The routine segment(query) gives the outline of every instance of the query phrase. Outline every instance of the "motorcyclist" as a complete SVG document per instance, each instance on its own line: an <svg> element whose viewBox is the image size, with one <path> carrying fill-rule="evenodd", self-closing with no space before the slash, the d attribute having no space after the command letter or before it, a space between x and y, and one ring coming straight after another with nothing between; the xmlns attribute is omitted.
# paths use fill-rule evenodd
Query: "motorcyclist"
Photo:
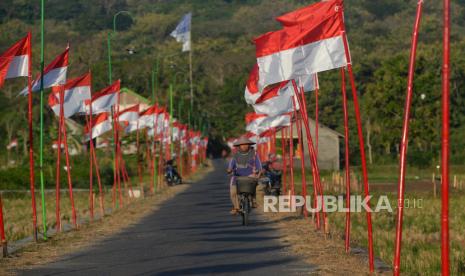
<svg viewBox="0 0 465 276"><path fill-rule="evenodd" d="M179 179L181 179L181 177L178 172L176 168L176 166L175 162L176 156L173 156L173 157L165 162L165 171L169 170L170 168L172 175L173 179L177 177Z"/></svg>
<svg viewBox="0 0 465 276"><path fill-rule="evenodd" d="M271 183L271 187L269 188L275 188L279 189L281 188L281 184L282 168L283 167L282 163L278 161L276 155L272 153L271 152L268 156L268 160L263 163L263 169L262 174L269 179Z"/></svg>
<svg viewBox="0 0 465 276"><path fill-rule="evenodd" d="M241 137L234 143L234 147L238 149L234 154L231 159L228 166L227 172L232 174L230 185L230 196L233 207L230 213L234 215L238 213L239 209L239 204L237 192L237 188L236 177L248 177L252 178L257 179L259 178L262 170L262 165L259 157L255 151L251 146L256 144L245 137ZM252 207L256 207L256 203L254 198Z"/></svg>

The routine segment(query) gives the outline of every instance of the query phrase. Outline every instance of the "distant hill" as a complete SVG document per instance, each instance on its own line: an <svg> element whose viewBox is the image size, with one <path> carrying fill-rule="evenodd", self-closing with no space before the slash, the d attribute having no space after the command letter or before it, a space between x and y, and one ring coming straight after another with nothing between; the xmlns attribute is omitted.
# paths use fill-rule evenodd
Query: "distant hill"
<svg viewBox="0 0 465 276"><path fill-rule="evenodd" d="M71 75L75 76L91 68L94 75L94 88L99 89L107 83L107 33L113 29L113 15L120 10L130 11L132 17L122 13L116 21L117 33L113 35L113 76L121 79L124 85L147 97L151 95L151 72L159 56L160 67L156 92L159 102L166 102L167 87L177 71L176 101L184 100L181 115L183 121L187 122L188 90L187 73L187 55L168 56L180 53L180 45L168 36L182 15L189 11L193 11L193 30L195 98L196 106L192 121L199 122L199 116L204 117L203 122L209 120L211 137L226 137L240 134L244 129L243 117L248 109L243 99L245 80L254 61L254 47L250 40L263 32L280 29L273 17L315 1L263 0L195 0L191 1L171 0L46 0L46 62L71 42ZM364 126L369 130L374 158L395 160L399 143L409 48L417 0L346 0L345 5L345 16L358 89L362 96ZM436 158L439 142L440 74L442 27L442 1L426 1L421 28L412 127L411 151L419 160ZM34 68L38 71L39 45L39 5L38 1L2 0L0 6L0 52L31 29L33 32L34 54ZM453 21L452 125L458 135L463 127L465 109L464 98L461 92L465 86L465 55L464 50L465 0L457 0L453 2ZM0 94L0 107L4 111L0 115L0 146L13 136L26 137L25 113L26 101L13 95L25 84L23 79L6 84ZM323 123L337 130L342 131L342 115L340 93L339 72L320 73L320 118ZM354 152L357 150L355 132L351 131L351 142ZM136 48L136 55L127 55L127 48ZM455 150L454 155L459 160L465 155ZM310 94L310 111L313 115L313 98ZM420 100L418 94L426 94L425 100ZM46 122L53 123L51 114Z"/></svg>

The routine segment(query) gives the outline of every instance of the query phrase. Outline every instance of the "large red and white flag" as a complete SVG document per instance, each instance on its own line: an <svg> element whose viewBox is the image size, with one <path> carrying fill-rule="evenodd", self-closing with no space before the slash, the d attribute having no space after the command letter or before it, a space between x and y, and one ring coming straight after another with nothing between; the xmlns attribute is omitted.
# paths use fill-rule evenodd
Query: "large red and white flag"
<svg viewBox="0 0 465 276"><path fill-rule="evenodd" d="M329 8L314 10L308 7L282 16L277 18L287 26L282 30L267 33L255 39L257 61L259 69L259 83L261 87L280 82L295 79L315 73L345 66L347 63L344 41L343 0L333 0L326 2Z"/></svg>
<svg viewBox="0 0 465 276"><path fill-rule="evenodd" d="M253 112L251 113L247 113L245 118L246 122L246 130L254 134L259 135L264 132L268 131L269 129L277 127L288 126L291 124L291 114L283 114L276 116L268 116L264 114L258 114Z"/></svg>
<svg viewBox="0 0 465 276"><path fill-rule="evenodd" d="M29 32L28 35L17 42L3 53L0 56L0 87L2 87L5 79L20 77L27 77L28 75L29 64L31 49L31 35Z"/></svg>
<svg viewBox="0 0 465 276"><path fill-rule="evenodd" d="M139 118L139 104L137 104L135 105L130 107L123 110L119 112L118 117L119 122L127 122L128 124L137 123L137 121Z"/></svg>
<svg viewBox="0 0 465 276"><path fill-rule="evenodd" d="M65 50L65 51L56 57L44 70L43 81L43 85L44 89L56 86L65 85L66 81L67 74L69 53L69 45ZM40 91L41 83L41 79L40 74L33 83L32 86L32 91L35 92ZM29 92L27 87L21 91L19 95L25 96Z"/></svg>
<svg viewBox="0 0 465 276"><path fill-rule="evenodd" d="M64 101L63 105L64 111L64 117L68 118L77 113L86 113L85 102L91 100L91 74L90 72L84 75L70 80L64 86L56 86L52 87L52 92L49 96L48 103L51 108L58 117L60 114L60 91L64 89Z"/></svg>
<svg viewBox="0 0 465 276"><path fill-rule="evenodd" d="M103 113L99 113L96 117L92 119L92 139L94 139L99 136L111 130L112 128L112 123L110 114L107 112ZM90 133L88 125L86 125L85 130L85 134L86 140L89 140Z"/></svg>
<svg viewBox="0 0 465 276"><path fill-rule="evenodd" d="M117 80L111 85L101 90L93 95L91 100L92 104L91 109L92 107L92 114L97 114L110 111L112 106L116 104L117 102L118 95L120 90L120 80Z"/></svg>

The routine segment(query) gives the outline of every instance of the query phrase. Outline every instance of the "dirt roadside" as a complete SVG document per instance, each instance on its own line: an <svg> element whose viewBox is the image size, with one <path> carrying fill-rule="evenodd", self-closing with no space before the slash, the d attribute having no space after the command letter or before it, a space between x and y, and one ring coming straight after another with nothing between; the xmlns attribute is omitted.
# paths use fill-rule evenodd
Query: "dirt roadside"
<svg viewBox="0 0 465 276"><path fill-rule="evenodd" d="M102 240L111 235L118 233L131 226L138 223L142 219L149 214L158 210L163 203L189 187L190 184L185 184L164 189L158 194L134 202L123 209L118 210L100 220L90 224L81 225L78 230L60 233L52 237L46 242L32 243L12 254L9 257L0 259L0 275L16 275L15 270L29 268L52 262L65 255L78 251L83 250ZM199 180L213 169L211 165L201 169L192 178L187 180L188 183Z"/></svg>

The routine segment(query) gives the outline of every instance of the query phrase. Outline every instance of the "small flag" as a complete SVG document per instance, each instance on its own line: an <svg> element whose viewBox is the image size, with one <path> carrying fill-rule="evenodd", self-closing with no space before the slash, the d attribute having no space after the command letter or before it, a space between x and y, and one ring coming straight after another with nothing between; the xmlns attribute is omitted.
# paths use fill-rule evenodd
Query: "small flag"
<svg viewBox="0 0 465 276"><path fill-rule="evenodd" d="M8 144L6 148L9 150L18 146L18 142L16 138L14 139Z"/></svg>
<svg viewBox="0 0 465 276"><path fill-rule="evenodd" d="M139 119L139 104L137 104L135 105L130 107L119 112L118 117L118 121L121 122L127 122L128 125L135 122Z"/></svg>
<svg viewBox="0 0 465 276"><path fill-rule="evenodd" d="M182 49L183 53L191 50L191 25L192 13L190 12L186 14L185 14L181 20L178 24L174 31L172 31L170 35L175 38L177 42L182 42L183 44Z"/></svg>
<svg viewBox="0 0 465 276"><path fill-rule="evenodd" d="M84 75L73 79L68 81L63 88L63 86L56 86L52 87L52 93L50 93L48 101L49 105L56 115L59 116L60 114L60 90L64 89L64 102L63 106L64 112L64 117L68 118L77 113L85 113L85 102L91 99L91 72Z"/></svg>
<svg viewBox="0 0 465 276"><path fill-rule="evenodd" d="M96 117L92 119L92 139L94 139L112 129L112 124L110 116L108 112L104 112L106 113L101 113L96 116ZM86 126L84 130L87 142L89 139L90 141L89 136L89 128L86 124Z"/></svg>
<svg viewBox="0 0 465 276"><path fill-rule="evenodd" d="M92 107L92 114L97 114L106 112L110 112L112 106L116 104L119 91L120 91L120 80L117 80L111 85L101 90L92 96L92 101L91 99L92 104L91 109ZM89 105L88 101L85 105ZM89 110L86 111L89 112Z"/></svg>
<svg viewBox="0 0 465 276"><path fill-rule="evenodd" d="M69 45L65 51L56 57L44 70L44 83L43 85L44 89L56 86L64 85L66 82L68 64L69 50ZM39 75L33 83L32 86L32 91L36 92L40 91L41 81L40 73ZM24 96L28 94L28 89L26 86L18 95Z"/></svg>
<svg viewBox="0 0 465 276"><path fill-rule="evenodd" d="M20 40L0 55L0 87L2 87L5 79L20 77L28 77L29 60L29 56L31 44L31 36L29 32L28 35Z"/></svg>

